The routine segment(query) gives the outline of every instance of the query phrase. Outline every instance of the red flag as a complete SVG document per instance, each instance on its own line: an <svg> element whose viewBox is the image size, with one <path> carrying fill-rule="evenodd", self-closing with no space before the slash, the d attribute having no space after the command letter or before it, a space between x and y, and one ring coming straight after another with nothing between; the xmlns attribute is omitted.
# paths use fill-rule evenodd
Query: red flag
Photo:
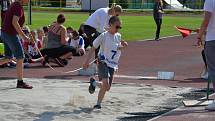
<svg viewBox="0 0 215 121"><path fill-rule="evenodd" d="M190 35L193 31L193 30L185 28L175 26L176 29L182 34L183 38L184 38Z"/></svg>

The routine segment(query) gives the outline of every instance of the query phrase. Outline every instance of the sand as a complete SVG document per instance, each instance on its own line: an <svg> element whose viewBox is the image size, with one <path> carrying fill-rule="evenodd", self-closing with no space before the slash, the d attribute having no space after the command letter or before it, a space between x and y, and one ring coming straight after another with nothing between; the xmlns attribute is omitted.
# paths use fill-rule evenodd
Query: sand
<svg viewBox="0 0 215 121"><path fill-rule="evenodd" d="M91 95L88 92L88 83L82 83L76 80L63 80L55 79L51 80L45 79L28 79L29 83L33 84L35 88L31 90L27 90L19 89L14 88L16 81L17 80L11 79L6 80L0 80L0 121L108 121L129 120L144 121L144 114L152 113L167 108L176 108L182 102L180 102L183 97L178 94L190 92L191 88L174 88L158 86L145 85L123 84L114 84L110 92L107 94L103 104L103 108L100 110L93 110L92 108L96 101L98 90L98 88L95 94Z"/></svg>

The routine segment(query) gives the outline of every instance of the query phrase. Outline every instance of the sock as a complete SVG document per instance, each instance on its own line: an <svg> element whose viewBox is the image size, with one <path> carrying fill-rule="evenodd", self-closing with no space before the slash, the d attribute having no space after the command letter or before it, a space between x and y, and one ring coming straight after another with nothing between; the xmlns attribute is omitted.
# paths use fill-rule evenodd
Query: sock
<svg viewBox="0 0 215 121"><path fill-rule="evenodd" d="M95 87L97 87L97 82L95 80L92 85Z"/></svg>
<svg viewBox="0 0 215 121"><path fill-rule="evenodd" d="M101 107L101 102L99 101L98 100L96 105L100 105Z"/></svg>

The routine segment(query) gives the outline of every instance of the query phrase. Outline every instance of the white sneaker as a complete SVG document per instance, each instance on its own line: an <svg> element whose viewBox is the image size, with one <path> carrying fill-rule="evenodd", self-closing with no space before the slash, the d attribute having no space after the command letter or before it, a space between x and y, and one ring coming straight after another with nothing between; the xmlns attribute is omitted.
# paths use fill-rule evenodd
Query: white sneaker
<svg viewBox="0 0 215 121"><path fill-rule="evenodd" d="M205 107L205 109L211 111L215 111L215 101L212 101L214 102Z"/></svg>
<svg viewBox="0 0 215 121"><path fill-rule="evenodd" d="M205 74L201 76L202 79L206 79L206 81L209 77L209 75L207 71Z"/></svg>

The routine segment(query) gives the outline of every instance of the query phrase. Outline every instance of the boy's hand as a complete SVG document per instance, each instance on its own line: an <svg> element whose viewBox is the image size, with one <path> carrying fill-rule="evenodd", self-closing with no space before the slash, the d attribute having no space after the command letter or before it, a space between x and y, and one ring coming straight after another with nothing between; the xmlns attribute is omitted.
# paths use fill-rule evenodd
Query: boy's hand
<svg viewBox="0 0 215 121"><path fill-rule="evenodd" d="M83 69L85 70L90 66L88 65L90 64L86 63L84 64L83 65Z"/></svg>
<svg viewBox="0 0 215 121"><path fill-rule="evenodd" d="M126 41L122 40L121 43L122 46L127 47L128 45L128 43Z"/></svg>
<svg viewBox="0 0 215 121"><path fill-rule="evenodd" d="M203 42L201 37L198 36L197 39L197 45L198 47L202 47L203 46Z"/></svg>

